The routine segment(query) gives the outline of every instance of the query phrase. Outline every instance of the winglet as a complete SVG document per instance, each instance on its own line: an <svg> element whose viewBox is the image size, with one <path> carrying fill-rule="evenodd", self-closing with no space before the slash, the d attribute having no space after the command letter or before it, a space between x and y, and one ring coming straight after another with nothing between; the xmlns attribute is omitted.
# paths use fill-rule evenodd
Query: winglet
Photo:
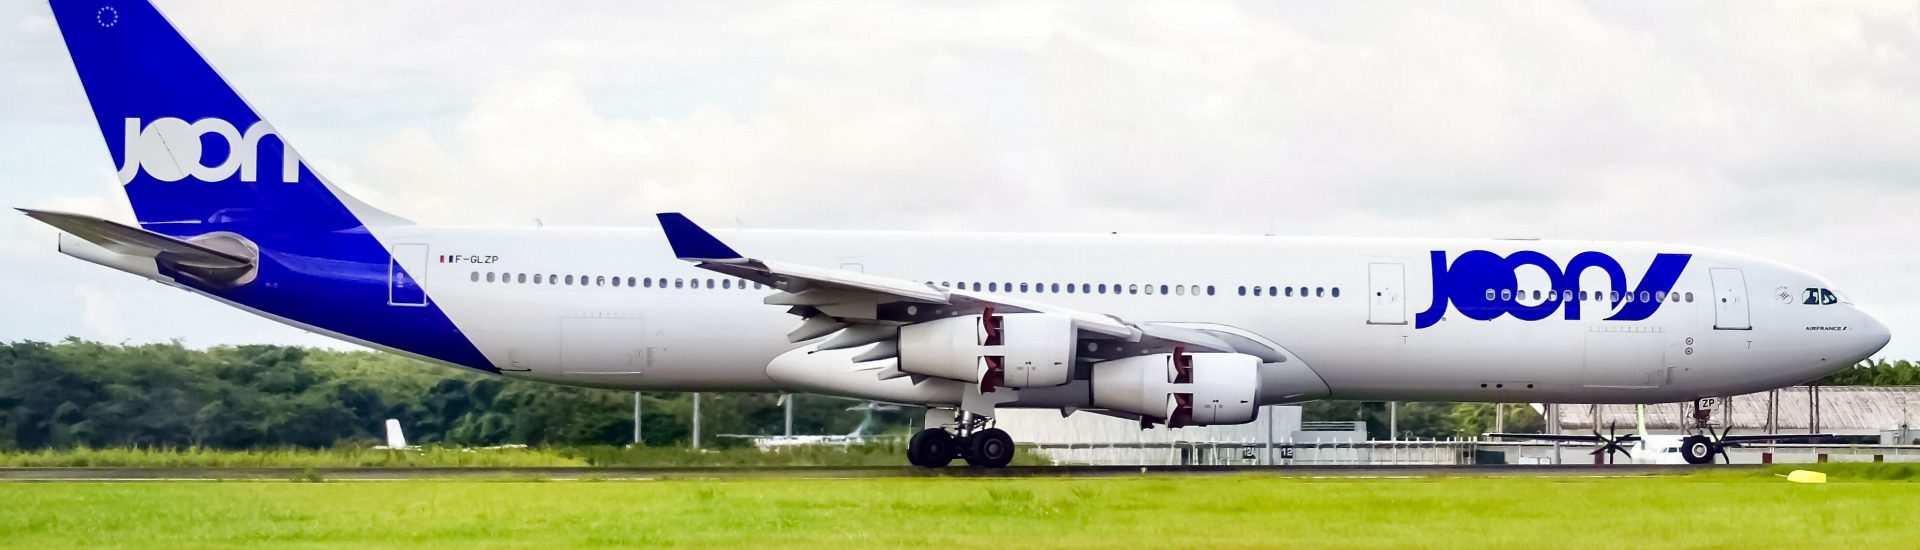
<svg viewBox="0 0 1920 550"><path fill-rule="evenodd" d="M656 214L677 258L685 260L727 260L744 258L738 253L682 214L674 212Z"/></svg>

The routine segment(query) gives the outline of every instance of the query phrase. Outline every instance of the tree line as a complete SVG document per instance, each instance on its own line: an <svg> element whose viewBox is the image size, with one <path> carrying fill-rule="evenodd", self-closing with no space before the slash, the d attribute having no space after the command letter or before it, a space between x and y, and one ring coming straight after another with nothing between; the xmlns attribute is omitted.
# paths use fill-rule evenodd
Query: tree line
<svg viewBox="0 0 1920 550"><path fill-rule="evenodd" d="M521 381L427 363L386 353L268 345L222 346L194 350L178 343L115 345L71 339L59 343L19 342L0 344L0 450L84 447L198 447L223 449L370 445L382 439L385 419L399 419L413 443L469 446L520 444L540 446L629 444L633 429L631 392L576 388ZM718 434L779 434L785 417L776 394L706 394L701 403L702 441L709 446L743 443ZM1403 437L1438 438L1468 436L1491 430L1496 406L1488 403L1400 403L1397 424ZM677 446L691 443L692 394L642 393L644 445ZM850 433L868 413L847 410L859 403L840 399L795 395L794 431L801 434ZM1920 385L1920 370L1909 361L1871 361L1821 381L1830 385ZM1307 403L1302 415L1308 420L1363 420L1375 436L1387 435L1386 403L1332 402ZM921 415L919 408L874 412L874 431L904 433ZM1506 406L1508 432L1538 431L1545 421L1527 405Z"/></svg>
<svg viewBox="0 0 1920 550"><path fill-rule="evenodd" d="M383 440L385 419L399 419L412 443L475 446L508 444L549 445L624 445L632 442L633 392L584 389L513 380L382 353L268 345L222 346L198 350L177 344L114 345L70 339L59 343L23 342L0 344L0 450L111 446L239 448L366 446ZM718 434L777 434L784 428L784 412L774 394L705 394L701 404L702 439L708 446L739 441ZM642 393L644 443L651 446L687 445L691 438L692 394ZM816 396L795 396L794 431L801 434L852 432L865 413L845 410L859 403ZM918 411L875 412L880 427L904 426Z"/></svg>

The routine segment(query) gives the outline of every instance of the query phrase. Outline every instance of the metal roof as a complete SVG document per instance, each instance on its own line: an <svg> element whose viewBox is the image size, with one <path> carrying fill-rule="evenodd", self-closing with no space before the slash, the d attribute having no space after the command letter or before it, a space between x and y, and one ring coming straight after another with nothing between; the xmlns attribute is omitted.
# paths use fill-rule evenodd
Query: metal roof
<svg viewBox="0 0 1920 550"><path fill-rule="evenodd" d="M1818 388L1818 431L1843 435L1878 435L1882 431L1920 424L1920 386L1873 387L1869 386L1823 386ZM1736 433L1767 432L1770 394L1776 395L1775 433L1810 432L1810 390L1805 385L1778 390L1738 396L1725 400L1713 409L1712 425L1725 427L1728 418L1732 419ZM1647 404L1647 426L1650 431L1673 432L1692 425L1687 419L1692 403ZM1584 432L1592 429L1595 406L1562 404L1558 409L1563 432ZM1622 430L1630 430L1635 424L1635 405L1598 405L1601 430L1613 422Z"/></svg>

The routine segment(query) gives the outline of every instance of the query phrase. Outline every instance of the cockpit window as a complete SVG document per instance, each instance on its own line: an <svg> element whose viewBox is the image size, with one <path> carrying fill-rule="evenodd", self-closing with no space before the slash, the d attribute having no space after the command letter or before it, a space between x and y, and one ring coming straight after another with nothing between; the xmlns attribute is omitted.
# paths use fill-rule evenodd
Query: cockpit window
<svg viewBox="0 0 1920 550"><path fill-rule="evenodd" d="M1823 288L1808 288L1803 291L1803 304L1808 305L1828 305L1838 303L1841 301L1834 292L1829 289Z"/></svg>

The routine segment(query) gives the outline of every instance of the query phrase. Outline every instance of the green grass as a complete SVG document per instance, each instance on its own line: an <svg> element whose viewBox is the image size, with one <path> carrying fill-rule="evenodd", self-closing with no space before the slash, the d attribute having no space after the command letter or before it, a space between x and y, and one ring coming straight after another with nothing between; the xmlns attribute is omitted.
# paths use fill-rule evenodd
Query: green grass
<svg viewBox="0 0 1920 550"><path fill-rule="evenodd" d="M797 446L764 452L752 447L698 450L682 447L644 448L584 447L476 450L431 447L415 451L395 451L364 448L247 450L121 448L109 449L77 449L0 452L0 467L206 467L229 468L480 467L671 467L704 466L752 467L781 466L904 466L904 448L897 442L878 442L851 446ZM1043 456L1023 449L1015 463L1021 465L1048 465Z"/></svg>
<svg viewBox="0 0 1920 550"><path fill-rule="evenodd" d="M208 482L0 484L0 546L42 548L85 546L176 547L250 547L264 545L363 547L422 546L449 548L614 546L863 548L870 547L967 548L1311 547L1316 548L1491 547L1564 548L1795 548L1850 545L1905 548L1920 536L1910 511L1920 508L1920 484L1871 480L1891 469L1849 465L1829 469L1833 484L1792 485L1761 471L1716 472L1684 477L1566 478L1318 479L1242 476L999 479L927 478L616 482L437 481L340 483Z"/></svg>

